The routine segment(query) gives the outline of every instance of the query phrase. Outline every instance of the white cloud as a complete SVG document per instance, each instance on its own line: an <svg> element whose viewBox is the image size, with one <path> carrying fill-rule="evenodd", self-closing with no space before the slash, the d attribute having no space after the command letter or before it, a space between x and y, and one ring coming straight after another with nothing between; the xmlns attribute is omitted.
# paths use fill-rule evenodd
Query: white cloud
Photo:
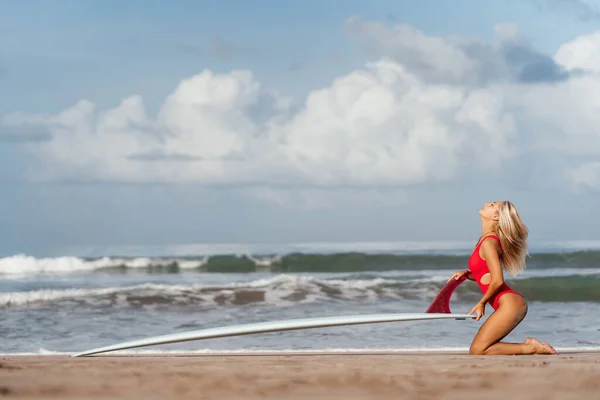
<svg viewBox="0 0 600 400"><path fill-rule="evenodd" d="M428 84L407 72L400 63L384 59L337 79L330 87L314 91L309 95L303 108L289 119L281 118L287 111L286 102L266 95L248 71L217 75L207 71L183 81L164 103L155 122L147 118L140 97L127 98L117 108L95 115L92 103L82 102L58 115L45 119L53 133L53 141L29 148L49 163L42 172L48 177L136 181L196 182L205 184L266 183L309 186L340 185L400 185L453 179L472 159L484 166L495 166L510 154L505 140L514 133L510 117L504 113L502 101L486 90L468 90L456 85ZM257 119L253 112L261 101L269 104L271 118ZM478 151L487 151L493 146L501 146L503 151L480 158Z"/></svg>
<svg viewBox="0 0 600 400"><path fill-rule="evenodd" d="M573 156L600 156L600 102L597 94L600 92L600 76L588 75L586 76L574 77L566 81L552 85L536 85L526 88L516 88L512 102L522 110L528 119L536 128L528 133L536 138L532 146L549 151L554 151L564 155Z"/></svg>
<svg viewBox="0 0 600 400"><path fill-rule="evenodd" d="M569 70L574 70L579 69L596 73L600 73L600 30L590 35L581 37L561 45L554 58L557 62Z"/></svg>
<svg viewBox="0 0 600 400"><path fill-rule="evenodd" d="M590 56L588 50L600 46L600 33L576 39L562 46L553 59L538 53L518 37L515 29L497 28L506 35L497 46L433 37L407 26L388 27L356 18L348 20L347 28L353 37L377 53L378 60L333 81L330 86L312 91L298 110L290 108L290 100L264 88L248 70L217 74L208 69L182 82L166 99L155 119L146 114L141 97L130 96L114 109L99 112L86 100L54 116L17 114L6 117L0 124L46 126L52 134L51 141L22 144L43 163L31 178L144 182L189 182L207 185L252 185L256 197L287 204L292 195L268 186L295 188L307 204L322 202L314 190L336 188L379 188L459 180L463 174L502 175L502 168L533 151L545 150L548 155L598 155L600 144L597 94L600 89L600 55ZM600 187L594 174L582 171L570 175L577 184ZM588 70L589 74L564 75L562 70ZM558 175L575 166L556 164Z"/></svg>
<svg viewBox="0 0 600 400"><path fill-rule="evenodd" d="M346 30L357 43L375 55L383 54L399 62L406 70L415 75L425 77L427 81L458 82L464 82L477 71L479 66L476 60L468 56L459 44L440 37L429 36L411 26L399 24L390 29L386 26L378 22L366 21L359 17L352 17L346 23Z"/></svg>

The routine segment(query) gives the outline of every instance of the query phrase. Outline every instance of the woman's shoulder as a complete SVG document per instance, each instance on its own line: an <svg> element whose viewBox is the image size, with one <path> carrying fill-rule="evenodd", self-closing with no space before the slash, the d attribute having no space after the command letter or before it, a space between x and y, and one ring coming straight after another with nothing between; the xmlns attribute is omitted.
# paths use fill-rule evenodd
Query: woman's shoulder
<svg viewBox="0 0 600 400"><path fill-rule="evenodd" d="M480 245L482 246L480 247L488 246L488 244L492 244L501 255L502 251L502 247L501 242L498 236L494 234L489 234L484 237L481 241ZM483 244L486 243L485 245Z"/></svg>

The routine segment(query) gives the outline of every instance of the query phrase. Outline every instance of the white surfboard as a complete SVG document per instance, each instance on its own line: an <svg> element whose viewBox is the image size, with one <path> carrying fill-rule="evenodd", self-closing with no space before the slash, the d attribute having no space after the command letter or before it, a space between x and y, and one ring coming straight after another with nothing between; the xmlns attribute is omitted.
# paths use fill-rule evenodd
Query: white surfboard
<svg viewBox="0 0 600 400"><path fill-rule="evenodd" d="M323 317L254 323L231 326L211 328L146 338L93 349L72 355L72 357L77 357L114 351L156 345L167 344L188 341L263 333L287 331L292 330L351 325L381 323L389 322L446 319L463 319L475 318L475 315L463 314L439 313L394 313L388 314L354 315L349 316Z"/></svg>

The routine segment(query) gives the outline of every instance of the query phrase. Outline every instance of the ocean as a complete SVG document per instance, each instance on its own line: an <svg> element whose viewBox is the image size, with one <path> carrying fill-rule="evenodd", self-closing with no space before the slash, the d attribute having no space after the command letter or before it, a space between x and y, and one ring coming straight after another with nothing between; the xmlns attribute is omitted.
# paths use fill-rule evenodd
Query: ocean
<svg viewBox="0 0 600 400"><path fill-rule="evenodd" d="M0 354L69 354L110 344L153 336L221 326L287 319L378 313L423 313L454 271L464 269L473 243L441 243L369 243L278 245L192 245L149 248L80 249L77 255L42 257L16 255L0 258ZM525 320L504 340L520 342L527 336L534 336L561 349L600 350L600 243L575 242L531 245L526 272L514 278L505 275L506 281L529 301L529 312ZM478 328L494 309L487 305L483 321L461 320L418 321L313 329L186 342L124 351L128 353L318 351L443 351L467 349ZM475 283L468 280L456 290L451 303L452 313L468 313L482 295Z"/></svg>

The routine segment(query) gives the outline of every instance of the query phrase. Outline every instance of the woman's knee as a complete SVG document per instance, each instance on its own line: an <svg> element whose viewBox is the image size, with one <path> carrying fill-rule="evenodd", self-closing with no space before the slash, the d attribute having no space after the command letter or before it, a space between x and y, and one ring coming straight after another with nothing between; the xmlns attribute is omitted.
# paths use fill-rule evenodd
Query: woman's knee
<svg viewBox="0 0 600 400"><path fill-rule="evenodd" d="M487 349L486 347L476 343L472 343L469 350L469 354L472 355L484 355Z"/></svg>

